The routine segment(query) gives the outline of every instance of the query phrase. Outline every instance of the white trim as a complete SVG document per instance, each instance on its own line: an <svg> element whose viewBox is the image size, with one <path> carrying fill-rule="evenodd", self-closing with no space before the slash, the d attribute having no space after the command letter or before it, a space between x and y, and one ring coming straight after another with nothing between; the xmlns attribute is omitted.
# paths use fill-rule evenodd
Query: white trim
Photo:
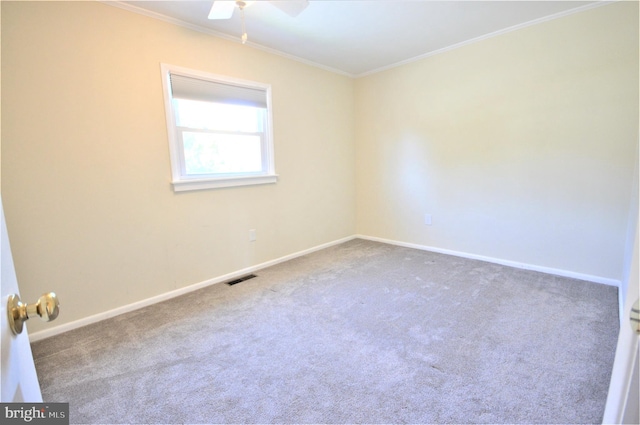
<svg viewBox="0 0 640 425"><path fill-rule="evenodd" d="M120 1L96 0L103 4L115 7L162 21L198 32L207 34L236 43L242 44L240 38L217 31L158 13L154 12L126 3ZM272 54L279 56L334 73L354 78L354 74L315 62L262 45L253 42L249 40L244 45Z"/></svg>
<svg viewBox="0 0 640 425"><path fill-rule="evenodd" d="M164 293L110 310L44 330L29 334L29 338L30 342L38 341L114 317L183 295L221 282L225 282L246 274L250 273L302 256L336 245L352 240L356 236L351 236L326 243L272 260L194 284Z"/></svg>
<svg viewBox="0 0 640 425"><path fill-rule="evenodd" d="M578 273L494 258L457 251L398 241L376 237L357 234L320 245L256 265L252 266L194 284L171 291L100 313L71 322L29 334L30 342L38 341L136 310L186 294L221 282L225 282L246 274L250 273L333 246L356 239L361 239L379 242L388 244L472 259L523 269L541 272L554 275L573 278L613 286L620 288L620 281L612 279Z"/></svg>
<svg viewBox="0 0 640 425"><path fill-rule="evenodd" d="M630 422L624 422L626 410L637 409L638 405L638 399L629 396L633 393L632 389L634 367L638 368L639 354L638 338L635 334L627 335L632 332L626 329L620 330L612 371L611 379L604 411L602 424L613 424L632 423ZM621 326L630 328L628 321Z"/></svg>
<svg viewBox="0 0 640 425"><path fill-rule="evenodd" d="M640 261L638 254L640 233L637 226L634 233L634 241L631 250L631 264L626 274L626 290L624 307L612 370L610 384L602 420L603 424L637 423L632 421L633 412L638 412L639 405L638 398L638 383L633 381L637 378L638 369L634 372L634 368L638 368L640 346L638 338L630 325L630 315L632 307L639 295Z"/></svg>
<svg viewBox="0 0 640 425"><path fill-rule="evenodd" d="M168 138L172 173L172 183L174 192L266 184L272 184L277 182L277 175L275 171L275 163L273 141L272 97L271 85L207 72L164 63L160 63ZM264 97L266 108L266 121L261 136L262 163L263 171L259 173L248 173L190 176L186 174L183 143L179 134L181 129L176 125L172 92L173 87L171 75L203 80L211 83L229 86L234 86L258 90Z"/></svg>
<svg viewBox="0 0 640 425"><path fill-rule="evenodd" d="M620 285L618 287L618 304L619 310L618 312L619 316L620 326L623 326L624 310L625 295L623 286L624 286L622 281L620 281Z"/></svg>
<svg viewBox="0 0 640 425"><path fill-rule="evenodd" d="M572 278L616 287L620 289L621 283L619 280L558 269L501 259L463 252L410 243L403 242L376 237L363 235L356 235L357 238L379 242L416 249L444 254L465 258L479 260L511 267L522 269L535 271L553 275Z"/></svg>
<svg viewBox="0 0 640 425"><path fill-rule="evenodd" d="M180 296L194 291L250 273L302 256L355 239L362 239L399 246L478 260L518 268L608 285L620 288L620 281L613 279L584 274L568 271L489 257L457 251L369 236L357 234L320 245L256 265L252 266L181 288L158 295L84 318L30 334L29 339L34 342L111 318L126 313Z"/></svg>
<svg viewBox="0 0 640 425"><path fill-rule="evenodd" d="M334 73L354 78L358 78L370 75L424 59L438 54L447 52L473 43L521 29L567 16L624 0L605 0L592 3L516 25L480 36L446 47L395 63L358 74L351 73L324 65L290 54L249 41L245 45L279 56L283 57ZM237 43L241 43L240 39L227 34L158 13L118 1L97 0L101 3L115 7L169 23Z"/></svg>
<svg viewBox="0 0 640 425"><path fill-rule="evenodd" d="M411 58L355 75L352 77L359 78L374 74L424 59L433 56L450 51L481 41L525 28L575 14L581 12L625 0L612 0L610 1L599 1L572 9L550 15L515 25L464 41L442 48Z"/></svg>
<svg viewBox="0 0 640 425"><path fill-rule="evenodd" d="M308 254L355 239L362 239L422 250L489 262L507 266L593 282L613 286L620 288L620 281L612 279L522 263L451 250L363 235L358 234L347 237L323 244L256 265L158 295L84 318L40 331L28 335L31 343L111 318L126 313L177 297L221 282L225 282L234 278Z"/></svg>
<svg viewBox="0 0 640 425"><path fill-rule="evenodd" d="M277 182L278 175L273 174L271 175L249 176L245 176L234 178L205 179L181 180L172 182L174 192L208 189L254 185L268 184L272 184Z"/></svg>

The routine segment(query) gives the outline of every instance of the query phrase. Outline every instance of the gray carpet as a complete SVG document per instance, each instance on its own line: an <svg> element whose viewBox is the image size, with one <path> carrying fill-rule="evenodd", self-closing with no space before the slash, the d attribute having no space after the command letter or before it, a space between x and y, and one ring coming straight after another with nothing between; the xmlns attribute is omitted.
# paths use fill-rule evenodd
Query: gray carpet
<svg viewBox="0 0 640 425"><path fill-rule="evenodd" d="M45 402L70 402L71 423L601 423L618 331L617 288L487 263L362 240L354 240L256 272L258 277L233 286L218 284L181 297L32 344Z"/></svg>

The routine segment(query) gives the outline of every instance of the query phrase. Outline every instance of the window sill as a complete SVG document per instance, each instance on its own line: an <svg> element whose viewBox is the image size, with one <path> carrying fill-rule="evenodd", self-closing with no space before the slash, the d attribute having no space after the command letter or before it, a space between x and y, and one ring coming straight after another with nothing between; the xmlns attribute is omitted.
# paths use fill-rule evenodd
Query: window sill
<svg viewBox="0 0 640 425"><path fill-rule="evenodd" d="M172 182L174 192L211 189L253 185L268 184L272 184L277 182L278 175L274 174L269 175L251 176L215 178L197 179L187 179Z"/></svg>

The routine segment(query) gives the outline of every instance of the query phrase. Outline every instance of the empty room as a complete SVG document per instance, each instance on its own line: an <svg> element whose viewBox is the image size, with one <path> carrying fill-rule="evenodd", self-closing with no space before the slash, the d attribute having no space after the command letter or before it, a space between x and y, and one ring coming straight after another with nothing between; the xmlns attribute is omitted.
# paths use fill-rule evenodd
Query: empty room
<svg viewBox="0 0 640 425"><path fill-rule="evenodd" d="M2 403L39 403L68 409L62 415L73 423L638 423L638 341L631 316L638 294L639 3L635 1L208 1L1 1L2 370Z"/></svg>

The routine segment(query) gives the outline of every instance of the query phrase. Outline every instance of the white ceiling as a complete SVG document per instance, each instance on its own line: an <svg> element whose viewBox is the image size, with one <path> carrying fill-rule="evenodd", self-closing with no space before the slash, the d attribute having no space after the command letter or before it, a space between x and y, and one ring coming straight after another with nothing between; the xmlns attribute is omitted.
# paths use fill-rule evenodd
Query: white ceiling
<svg viewBox="0 0 640 425"><path fill-rule="evenodd" d="M486 37L590 8L604 3L595 1L496 1L356 0L311 0L308 7L294 19L266 0L262 0L245 9L246 30L249 38L248 45L290 56L335 71L354 76L364 75ZM120 1L114 5L240 42L241 28L240 14L237 10L229 20L207 20L212 1L184 1Z"/></svg>

